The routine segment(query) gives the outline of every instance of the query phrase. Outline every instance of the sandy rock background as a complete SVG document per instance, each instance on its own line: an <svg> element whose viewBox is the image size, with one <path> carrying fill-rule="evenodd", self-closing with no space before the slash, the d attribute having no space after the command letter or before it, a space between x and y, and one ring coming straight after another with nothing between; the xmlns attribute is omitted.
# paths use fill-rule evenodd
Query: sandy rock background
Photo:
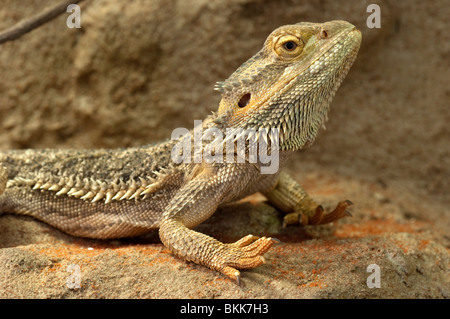
<svg viewBox="0 0 450 319"><path fill-rule="evenodd" d="M381 1L382 29L368 29L366 7L372 1L218 0L165 1L149 0L123 1L94 0L82 2L82 29L66 28L66 14L15 41L0 46L0 149L27 148L78 148L119 147L145 144L169 137L175 127L193 128L193 119L201 119L217 108L220 96L212 90L215 82L225 79L243 62L259 50L267 35L277 26L303 21L320 22L337 19L349 20L363 32L363 40L358 59L334 99L327 126L311 149L296 154L287 167L318 202L331 209L340 200L349 198L354 202L353 217L328 226L281 229L281 214L265 203L262 196L256 195L221 210L198 229L225 241L233 241L249 233L274 236L284 241L267 254L267 265L243 273L243 286L239 287L215 272L175 258L159 243L156 233L139 239L115 241L91 241L70 237L32 219L8 215L0 216L0 298L137 298L252 298L257 297L280 298L448 298L450 294L449 258L450 236L450 123L449 100L450 58L449 7L447 1ZM55 2L0 0L0 31ZM366 284L369 264L378 264L381 270L381 288L368 288ZM68 265L80 266L81 288L68 289Z"/></svg>

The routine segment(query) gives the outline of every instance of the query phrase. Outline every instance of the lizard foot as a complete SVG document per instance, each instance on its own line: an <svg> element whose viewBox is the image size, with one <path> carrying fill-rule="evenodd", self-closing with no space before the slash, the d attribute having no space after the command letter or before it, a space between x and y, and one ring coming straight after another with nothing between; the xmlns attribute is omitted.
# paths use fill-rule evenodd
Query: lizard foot
<svg viewBox="0 0 450 319"><path fill-rule="evenodd" d="M224 244L221 249L213 259L213 268L219 271L230 278L236 281L239 286L240 282L240 272L236 269L247 269L254 268L266 262L262 255L268 251L272 245L279 242L279 240L268 237L259 237L251 235L248 235L234 243L230 244Z"/></svg>
<svg viewBox="0 0 450 319"><path fill-rule="evenodd" d="M316 207L315 211L311 214L307 214L303 212L296 212L288 214L284 217L283 223L283 227L293 224L310 225L315 225L326 224L337 220L347 216L352 216L347 209L354 204L350 201L346 200L338 203L335 209L331 212L326 214L324 208L320 205Z"/></svg>

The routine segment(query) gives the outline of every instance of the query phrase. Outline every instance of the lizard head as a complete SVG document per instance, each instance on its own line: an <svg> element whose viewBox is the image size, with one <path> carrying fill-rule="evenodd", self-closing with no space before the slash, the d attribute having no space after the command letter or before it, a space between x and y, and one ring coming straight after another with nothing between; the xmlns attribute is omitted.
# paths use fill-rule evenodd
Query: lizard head
<svg viewBox="0 0 450 319"><path fill-rule="evenodd" d="M216 90L222 93L218 116L219 122L225 127L239 128L256 130L278 128L279 132L281 150L289 150L300 149L311 144L326 120L330 102L356 57L361 41L361 33L350 23L343 21L332 21L324 23L301 23L283 26L273 31L268 37L260 51L237 69L226 81L217 83Z"/></svg>

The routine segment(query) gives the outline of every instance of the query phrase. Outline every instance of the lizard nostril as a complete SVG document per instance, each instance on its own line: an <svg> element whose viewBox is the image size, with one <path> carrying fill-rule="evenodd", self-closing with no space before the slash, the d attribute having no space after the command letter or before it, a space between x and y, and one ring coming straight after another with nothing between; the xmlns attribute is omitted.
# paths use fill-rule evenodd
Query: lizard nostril
<svg viewBox="0 0 450 319"><path fill-rule="evenodd" d="M243 95L239 101L238 104L239 107L242 108L248 105L249 101L250 101L251 95L250 93L247 93Z"/></svg>
<svg viewBox="0 0 450 319"><path fill-rule="evenodd" d="M323 29L322 31L321 29L320 36L323 40L324 39L328 38L328 33L327 31Z"/></svg>

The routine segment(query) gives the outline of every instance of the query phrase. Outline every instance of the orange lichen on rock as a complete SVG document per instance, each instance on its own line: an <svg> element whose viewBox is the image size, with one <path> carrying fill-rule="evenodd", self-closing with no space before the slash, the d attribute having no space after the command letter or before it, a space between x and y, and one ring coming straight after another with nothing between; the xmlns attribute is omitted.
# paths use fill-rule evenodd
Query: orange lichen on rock
<svg viewBox="0 0 450 319"><path fill-rule="evenodd" d="M418 222L418 221L403 223L397 223L394 219L390 218L384 219L378 219L365 221L360 223L343 224L338 227L333 235L342 238L357 238L370 236L383 234L388 233L399 233L403 232L410 233L417 233L426 224L423 222Z"/></svg>

